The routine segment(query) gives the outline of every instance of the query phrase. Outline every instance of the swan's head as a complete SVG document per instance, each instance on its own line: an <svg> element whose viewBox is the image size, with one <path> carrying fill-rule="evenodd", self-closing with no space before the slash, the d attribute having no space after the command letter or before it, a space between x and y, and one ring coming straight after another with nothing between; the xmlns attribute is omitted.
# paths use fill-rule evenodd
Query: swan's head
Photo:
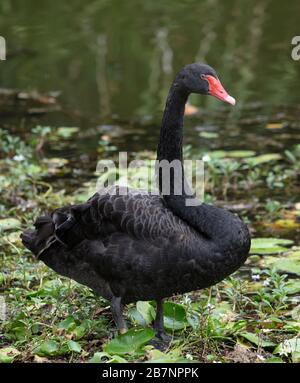
<svg viewBox="0 0 300 383"><path fill-rule="evenodd" d="M184 89L189 93L195 93L213 96L223 101L232 105L236 103L235 99L228 94L221 83L214 69L206 64L197 63L193 63L185 66L179 73L177 77L177 80Z"/></svg>

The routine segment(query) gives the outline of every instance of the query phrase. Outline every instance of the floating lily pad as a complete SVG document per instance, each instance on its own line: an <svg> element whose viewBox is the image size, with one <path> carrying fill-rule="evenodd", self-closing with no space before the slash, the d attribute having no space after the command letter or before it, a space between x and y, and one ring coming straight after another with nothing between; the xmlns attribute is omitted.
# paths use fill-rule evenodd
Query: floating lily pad
<svg viewBox="0 0 300 383"><path fill-rule="evenodd" d="M96 352L93 356L89 361L89 363L103 363L108 360L109 360L110 363L128 363L126 359L123 358L118 355L111 355L105 352Z"/></svg>
<svg viewBox="0 0 300 383"><path fill-rule="evenodd" d="M62 167L66 165L69 161L67 159L63 158L55 157L51 157L53 158L48 158L43 161L50 167L55 168L57 168Z"/></svg>
<svg viewBox="0 0 300 383"><path fill-rule="evenodd" d="M296 249L295 251L290 251L282 257L278 258L279 257L269 256L264 258L264 262L267 266L271 266L272 267L276 270L289 273L294 274L300 275L300 250Z"/></svg>
<svg viewBox="0 0 300 383"><path fill-rule="evenodd" d="M214 132L208 132L202 131L204 132L200 132L199 135L200 137L208 139L213 139L218 137L219 135L218 133Z"/></svg>
<svg viewBox="0 0 300 383"><path fill-rule="evenodd" d="M286 289L288 290L288 294L295 294L300 292L300 280L289 280L286 285ZM299 316L300 318L300 315Z"/></svg>
<svg viewBox="0 0 300 383"><path fill-rule="evenodd" d="M143 346L151 340L155 335L154 331L149 328L141 329L137 330L131 329L124 334L120 335L114 339L104 346L104 351L111 355L139 354L143 354Z"/></svg>
<svg viewBox="0 0 300 383"><path fill-rule="evenodd" d="M245 162L252 166L256 166L261 164L273 161L277 161L281 159L282 157L280 154L276 153L271 153L267 154L263 154L252 158L245 159Z"/></svg>
<svg viewBox="0 0 300 383"><path fill-rule="evenodd" d="M189 323L187 320L186 311L184 306L182 305L171 302L165 302L164 305L164 325L166 329L173 330L178 330L183 329L191 325Z"/></svg>
<svg viewBox="0 0 300 383"><path fill-rule="evenodd" d="M278 254L283 253L288 250L287 249L287 248L280 246L272 246L274 247L266 248L261 248L251 249L251 253L260 254L260 255L269 254Z"/></svg>
<svg viewBox="0 0 300 383"><path fill-rule="evenodd" d="M280 238L266 238L260 237L262 238L253 238L252 241L252 246L254 245L257 247L271 247L278 244L283 245L291 245L293 244L293 240Z"/></svg>
<svg viewBox="0 0 300 383"><path fill-rule="evenodd" d="M139 324L143 326L145 326L149 324L154 320L155 316L155 310L153 306L148 302L144 301L138 301L135 308L131 308L128 312L128 314L131 318L131 319L135 321Z"/></svg>
<svg viewBox="0 0 300 383"><path fill-rule="evenodd" d="M253 254L274 254L286 252L288 249L280 245L292 245L293 241L288 239L274 238L254 238L251 242L251 246L250 253Z"/></svg>
<svg viewBox="0 0 300 383"><path fill-rule="evenodd" d="M253 255L249 257L248 256L248 261L253 262L251 263L256 263L260 262L261 258L257 255Z"/></svg>
<svg viewBox="0 0 300 383"><path fill-rule="evenodd" d="M152 305L148 302L140 301L139 300L136 304L137 311L142 315L146 322L146 323L150 323L154 320L155 316L155 310Z"/></svg>
<svg viewBox="0 0 300 383"><path fill-rule="evenodd" d="M147 355L149 359L146 363L187 363L190 361L181 356L180 350L176 349L171 351L167 353L165 353L159 350L155 349L148 351Z"/></svg>
<svg viewBox="0 0 300 383"><path fill-rule="evenodd" d="M56 132L57 135L63 138L68 139L72 137L73 135L79 131L79 128L77 127L59 127Z"/></svg>
<svg viewBox="0 0 300 383"><path fill-rule="evenodd" d="M206 154L211 158L217 159L217 158L221 159L222 158L246 158L255 156L256 152L251 150L236 150L230 151L216 150L218 151L213 151Z"/></svg>

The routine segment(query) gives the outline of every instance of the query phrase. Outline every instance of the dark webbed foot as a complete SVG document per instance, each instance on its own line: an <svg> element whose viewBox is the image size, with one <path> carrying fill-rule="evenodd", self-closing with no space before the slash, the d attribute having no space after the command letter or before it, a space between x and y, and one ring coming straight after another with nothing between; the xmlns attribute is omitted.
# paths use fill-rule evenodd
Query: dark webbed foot
<svg viewBox="0 0 300 383"><path fill-rule="evenodd" d="M121 301L121 297L113 297L111 303L111 309L113 317L114 320L118 331L119 331L120 334L124 334L127 330L127 326L125 321L123 317L123 307Z"/></svg>
<svg viewBox="0 0 300 383"><path fill-rule="evenodd" d="M169 347L172 339L173 338L166 333L164 332L162 333L156 333L156 334L155 338L152 339L149 344L153 346L155 348L161 351L166 351Z"/></svg>
<svg viewBox="0 0 300 383"><path fill-rule="evenodd" d="M161 341L168 344L172 341L173 337L169 335L165 332L157 332L156 334L156 338Z"/></svg>
<svg viewBox="0 0 300 383"><path fill-rule="evenodd" d="M167 334L164 329L163 307L163 300L156 300L157 308L155 320L153 326L156 332L156 336L151 342L152 345L156 348L162 351L168 348L170 343L172 339L172 337Z"/></svg>

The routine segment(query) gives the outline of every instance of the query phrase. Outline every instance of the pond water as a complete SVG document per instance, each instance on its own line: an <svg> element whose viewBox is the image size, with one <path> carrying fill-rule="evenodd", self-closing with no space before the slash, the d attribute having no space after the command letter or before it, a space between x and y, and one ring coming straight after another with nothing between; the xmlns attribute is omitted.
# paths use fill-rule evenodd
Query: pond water
<svg viewBox="0 0 300 383"><path fill-rule="evenodd" d="M1 62L0 82L2 87L17 87L23 89L35 88L41 91L61 91L61 99L72 109L100 119L115 116L127 119L135 116L144 117L159 111L163 107L167 91L174 74L185 64L196 61L206 62L215 67L226 87L237 98L239 105L251 102L259 102L275 105L287 104L292 105L298 104L300 93L300 63L291 59L291 38L299 33L299 0L290 0L284 8L281 1L259 0L244 1L230 0L165 0L157 1L147 0L139 1L101 0L73 1L67 4L59 1L46 2L37 8L35 0L2 0L0 7L1 34L7 41L8 58L6 62ZM216 108L218 104L210 100L193 99L206 107Z"/></svg>
<svg viewBox="0 0 300 383"><path fill-rule="evenodd" d="M180 0L140 1L100 0L74 1L67 3L58 1L44 2L38 8L34 0L2 0L0 6L1 35L5 37L7 45L7 60L1 62L0 81L1 87L43 92L60 92L59 100L63 110L38 117L23 115L22 123L9 117L17 130L25 131L36 124L58 126L79 126L83 137L61 151L56 148L51 149L69 157L95 152L100 134L109 133L115 146L120 150L131 150L155 149L158 137L159 124L169 86L176 72L184 65L191 62L200 61L208 63L216 69L225 87L238 101L235 109L209 97L192 96L190 101L200 108L200 114L186 121L186 143L192 142L199 149L255 149L258 153L282 151L293 146L300 138L300 62L291 59L292 36L299 34L299 15L300 5L298 0L290 0L287 6L282 6L282 1L258 0L241 2L236 0ZM198 137L201 129L217 131L218 137L209 140ZM265 129L267 123L282 123L285 129L273 130Z"/></svg>

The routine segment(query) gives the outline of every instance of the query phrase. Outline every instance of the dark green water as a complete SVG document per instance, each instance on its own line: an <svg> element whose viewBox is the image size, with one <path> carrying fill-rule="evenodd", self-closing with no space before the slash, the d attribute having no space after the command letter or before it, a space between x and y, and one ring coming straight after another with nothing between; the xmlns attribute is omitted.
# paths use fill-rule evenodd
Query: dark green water
<svg viewBox="0 0 300 383"><path fill-rule="evenodd" d="M169 84L177 70L187 63L200 60L208 63L216 68L224 84L240 104L255 101L276 104L298 104L300 95L300 63L291 60L291 38L300 33L299 26L300 4L298 0L281 1L259 0L250 1L230 0L156 0L92 0L82 1L76 0L66 3L59 1L1 0L0 9L1 35L7 39L8 60L1 63L0 86L47 91L60 90L64 101L74 108L91 115L101 117L115 115L125 118L152 114L163 106ZM205 104L217 105L212 101L205 100Z"/></svg>
<svg viewBox="0 0 300 383"><path fill-rule="evenodd" d="M185 64L196 61L206 62L215 67L225 87L238 101L237 108L230 108L209 97L192 96L192 102L206 110L206 114L191 124L193 128L198 124L208 124L220 131L220 140L204 142L200 145L227 148L255 148L261 151L280 150L299 138L300 63L291 59L291 38L299 33L300 0L291 0L287 2L266 0L159 0L95 0L64 2L59 1L1 0L0 9L0 34L6 38L8 54L7 60L0 62L0 86L28 90L36 89L41 92L61 91L60 101L67 113L46 115L39 121L26 119L22 126L40 123L47 125L75 125L96 132L95 126L118 125L117 129L113 128L116 144L123 149L133 149L154 148L157 140L160 116L170 84L176 72ZM282 120L287 126L284 136L280 133L267 132L264 126L268 120L277 122ZM86 139L76 144L77 148L94 150L95 136L87 134ZM193 137L194 129L186 134L187 141Z"/></svg>

